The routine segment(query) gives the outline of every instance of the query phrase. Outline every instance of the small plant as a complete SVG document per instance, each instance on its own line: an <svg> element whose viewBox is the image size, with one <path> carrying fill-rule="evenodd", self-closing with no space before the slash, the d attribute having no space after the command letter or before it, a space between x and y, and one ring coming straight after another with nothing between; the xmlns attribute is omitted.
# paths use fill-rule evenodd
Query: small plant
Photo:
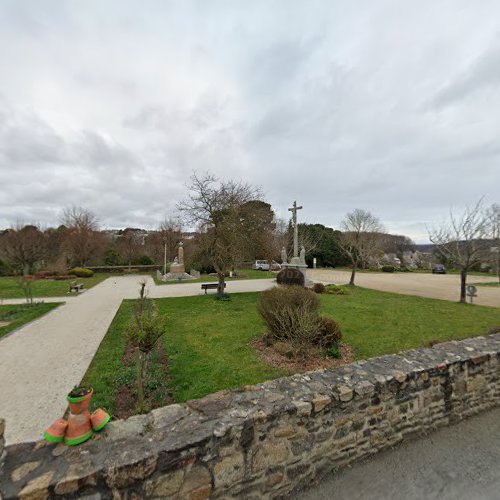
<svg viewBox="0 0 500 500"><path fill-rule="evenodd" d="M331 284L333 285L328 285L325 287L325 291L327 294L336 295L350 295L350 292L351 293L349 289L345 287L341 287L337 285Z"/></svg>
<svg viewBox="0 0 500 500"><path fill-rule="evenodd" d="M73 398L77 398L82 397L86 395L90 392L91 392L91 389L82 386L78 386L76 384L70 392L69 391L68 397Z"/></svg>
<svg viewBox="0 0 500 500"><path fill-rule="evenodd" d="M78 267L74 267L76 268L71 269L68 274L73 275L77 277L84 278L89 278L93 276L95 272L90 269Z"/></svg>
<svg viewBox="0 0 500 500"><path fill-rule="evenodd" d="M313 292L319 294L321 294L325 293L326 289L325 285L321 283L315 283L312 288Z"/></svg>
<svg viewBox="0 0 500 500"><path fill-rule="evenodd" d="M398 271L403 272L413 272L412 269L407 266L401 266L398 270Z"/></svg>
<svg viewBox="0 0 500 500"><path fill-rule="evenodd" d="M32 283L33 285L34 278L30 276L23 276L18 282L18 284L21 288L22 289L25 296L27 306L32 306L34 305L33 294Z"/></svg>
<svg viewBox="0 0 500 500"><path fill-rule="evenodd" d="M137 410L140 414L145 410L144 405L144 388L145 369L148 357L155 347L158 341L164 334L166 330L166 317L160 316L154 302L147 298L147 294L145 288L146 283L141 281L140 297L135 306L133 318L128 323L125 330L125 336L129 344L133 346L136 350L137 356L137 379L136 377L138 402L137 403Z"/></svg>
<svg viewBox="0 0 500 500"><path fill-rule="evenodd" d="M342 358L341 357L341 353L340 349L338 345L335 345L331 347L326 351L327 356L338 359Z"/></svg>
<svg viewBox="0 0 500 500"><path fill-rule="evenodd" d="M395 267L391 265L383 265L381 269L382 272L393 273L395 272Z"/></svg>

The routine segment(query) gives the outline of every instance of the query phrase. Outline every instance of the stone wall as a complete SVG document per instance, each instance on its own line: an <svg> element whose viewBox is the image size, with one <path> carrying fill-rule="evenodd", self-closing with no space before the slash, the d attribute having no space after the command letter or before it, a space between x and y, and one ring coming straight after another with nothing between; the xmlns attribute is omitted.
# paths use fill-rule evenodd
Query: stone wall
<svg viewBox="0 0 500 500"><path fill-rule="evenodd" d="M0 490L5 498L85 497L90 498L172 498L193 499L238 497L242 499L284 498L294 489L310 483L337 468L392 446L409 437L450 424L500 403L500 333L490 336L440 344L434 347L357 362L340 369L314 372L275 380L236 391L218 393L181 405L173 405L153 411L149 414L111 423L108 429L85 444L74 448L40 442L9 446L0 475Z"/></svg>

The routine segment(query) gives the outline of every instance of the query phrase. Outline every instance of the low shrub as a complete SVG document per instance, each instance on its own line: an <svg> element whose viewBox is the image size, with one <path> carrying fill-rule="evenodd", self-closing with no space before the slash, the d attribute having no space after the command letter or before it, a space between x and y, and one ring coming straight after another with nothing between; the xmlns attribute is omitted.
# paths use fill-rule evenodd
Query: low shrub
<svg viewBox="0 0 500 500"><path fill-rule="evenodd" d="M398 271L403 272L412 272L412 269L406 266L401 266L398 270Z"/></svg>
<svg viewBox="0 0 500 500"><path fill-rule="evenodd" d="M350 292L351 293L349 289L345 287L341 287L337 285L331 284L333 285L327 285L325 288L325 293L335 295L350 295Z"/></svg>
<svg viewBox="0 0 500 500"><path fill-rule="evenodd" d="M78 267L75 267L69 271L69 274L77 277L84 278L88 278L93 276L94 275L94 271L90 269Z"/></svg>
<svg viewBox="0 0 500 500"><path fill-rule="evenodd" d="M331 347L326 351L326 355L333 358L339 359L341 358L341 354L340 347L337 345L335 345Z"/></svg>
<svg viewBox="0 0 500 500"><path fill-rule="evenodd" d="M382 272L393 273L395 272L395 267L391 265L383 265L381 269Z"/></svg>
<svg viewBox="0 0 500 500"><path fill-rule="evenodd" d="M342 339L342 333L340 327L337 322L330 317L326 316L321 316L318 321L319 325L318 333L314 343L323 349L329 348L333 346L337 346Z"/></svg>
<svg viewBox="0 0 500 500"><path fill-rule="evenodd" d="M326 289L325 285L321 283L315 283L312 288L312 290L314 293L321 294L325 293Z"/></svg>
<svg viewBox="0 0 500 500"><path fill-rule="evenodd" d="M257 308L269 330L268 337L273 341L288 342L297 354L304 354L308 347L315 344L318 338L319 324L319 313L320 301L316 294L310 290L299 286L278 286L262 292L257 303Z"/></svg>

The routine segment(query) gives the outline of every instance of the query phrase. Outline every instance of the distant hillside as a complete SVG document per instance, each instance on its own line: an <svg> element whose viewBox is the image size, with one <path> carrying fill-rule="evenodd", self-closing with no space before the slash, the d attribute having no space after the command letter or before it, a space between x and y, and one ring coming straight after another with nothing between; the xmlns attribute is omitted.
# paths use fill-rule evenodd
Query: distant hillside
<svg viewBox="0 0 500 500"><path fill-rule="evenodd" d="M415 247L415 249L421 252L428 253L433 253L435 246L434 244L416 244Z"/></svg>

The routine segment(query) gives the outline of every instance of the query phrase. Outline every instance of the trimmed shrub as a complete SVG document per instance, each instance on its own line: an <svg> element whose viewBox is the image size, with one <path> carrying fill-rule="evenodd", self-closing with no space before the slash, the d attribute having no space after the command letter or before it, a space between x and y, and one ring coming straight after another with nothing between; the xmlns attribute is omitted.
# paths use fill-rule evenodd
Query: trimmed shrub
<svg viewBox="0 0 500 500"><path fill-rule="evenodd" d="M320 305L320 300L312 291L300 286L278 286L261 293L257 305L258 310L269 330L268 336L273 342L278 341L289 343L295 352L302 355L318 338L319 326L318 322L319 318L318 313Z"/></svg>
<svg viewBox="0 0 500 500"><path fill-rule="evenodd" d="M303 274L300 270L293 268L285 268L278 273L277 278L277 283L280 285L290 285L305 286L305 279Z"/></svg>
<svg viewBox="0 0 500 500"><path fill-rule="evenodd" d="M318 333L314 343L323 349L338 345L342 339L342 333L340 327L337 322L330 317L326 316L321 316L318 321L319 325Z"/></svg>
<svg viewBox="0 0 500 500"><path fill-rule="evenodd" d="M312 290L314 293L321 294L325 293L326 289L325 285L321 283L315 283L312 288Z"/></svg>
<svg viewBox="0 0 500 500"><path fill-rule="evenodd" d="M395 267L391 265L383 265L381 269L382 272L393 273L395 272Z"/></svg>
<svg viewBox="0 0 500 500"><path fill-rule="evenodd" d="M398 270L398 271L403 272L412 272L412 269L406 266L401 266Z"/></svg>
<svg viewBox="0 0 500 500"><path fill-rule="evenodd" d="M94 271L91 270L86 268L76 267L69 271L69 274L77 277L86 278L92 277L94 275Z"/></svg>

